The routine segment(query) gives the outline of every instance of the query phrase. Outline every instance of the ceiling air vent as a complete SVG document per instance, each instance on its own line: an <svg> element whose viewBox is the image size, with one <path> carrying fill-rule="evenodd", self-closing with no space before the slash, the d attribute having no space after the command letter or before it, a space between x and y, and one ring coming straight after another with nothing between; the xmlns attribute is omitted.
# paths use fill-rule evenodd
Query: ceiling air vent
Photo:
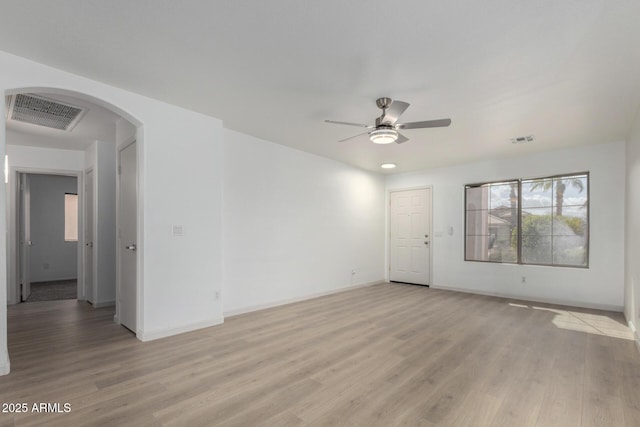
<svg viewBox="0 0 640 427"><path fill-rule="evenodd" d="M525 136L513 138L510 139L511 143L515 144L519 144L526 143L534 141L534 135L527 135L529 136Z"/></svg>
<svg viewBox="0 0 640 427"><path fill-rule="evenodd" d="M71 131L83 116L86 110L79 107L46 98L38 95L28 94L18 94L11 97L10 103L8 109L8 119L12 120L60 130Z"/></svg>

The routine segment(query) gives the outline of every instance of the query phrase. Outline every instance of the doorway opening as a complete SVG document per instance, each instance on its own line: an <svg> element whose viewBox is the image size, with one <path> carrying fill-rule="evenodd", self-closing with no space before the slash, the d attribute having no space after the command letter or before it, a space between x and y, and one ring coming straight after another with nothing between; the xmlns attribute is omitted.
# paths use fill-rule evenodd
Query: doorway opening
<svg viewBox="0 0 640 427"><path fill-rule="evenodd" d="M19 302L35 302L82 298L81 285L81 247L78 243L79 212L78 197L78 175L16 172L17 196L16 210L17 242L17 279Z"/></svg>

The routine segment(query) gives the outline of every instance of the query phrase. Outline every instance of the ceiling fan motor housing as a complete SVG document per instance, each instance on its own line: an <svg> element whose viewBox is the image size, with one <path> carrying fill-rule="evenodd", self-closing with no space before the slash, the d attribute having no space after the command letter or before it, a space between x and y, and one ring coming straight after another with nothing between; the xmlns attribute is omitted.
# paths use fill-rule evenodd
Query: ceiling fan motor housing
<svg viewBox="0 0 640 427"><path fill-rule="evenodd" d="M378 98L376 101L376 105L381 109L386 109L391 105L392 101L392 99L387 97L381 97L383 98Z"/></svg>

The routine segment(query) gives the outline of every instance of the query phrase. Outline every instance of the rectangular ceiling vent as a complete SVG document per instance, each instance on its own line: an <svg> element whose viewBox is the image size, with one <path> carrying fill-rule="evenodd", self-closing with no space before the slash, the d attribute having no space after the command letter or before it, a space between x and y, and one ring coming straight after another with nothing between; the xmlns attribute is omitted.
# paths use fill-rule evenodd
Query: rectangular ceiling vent
<svg viewBox="0 0 640 427"><path fill-rule="evenodd" d="M525 136L513 138L510 139L511 143L515 144L519 144L526 143L534 141L534 135L527 135L529 136Z"/></svg>
<svg viewBox="0 0 640 427"><path fill-rule="evenodd" d="M10 103L8 109L8 119L12 120L55 129L70 131L75 127L85 113L85 109L75 106L46 98L38 95L30 94L19 94L11 96Z"/></svg>

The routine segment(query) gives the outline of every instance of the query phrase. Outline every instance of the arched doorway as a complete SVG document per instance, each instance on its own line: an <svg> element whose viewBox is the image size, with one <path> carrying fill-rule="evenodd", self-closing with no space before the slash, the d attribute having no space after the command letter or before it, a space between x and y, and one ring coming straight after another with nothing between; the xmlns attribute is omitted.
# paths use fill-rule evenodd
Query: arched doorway
<svg viewBox="0 0 640 427"><path fill-rule="evenodd" d="M119 170L120 152L127 146L139 147L142 140L142 123L122 109L90 95L63 89L35 87L6 90L8 114L5 128L9 168L7 204L9 238L7 256L7 280L9 303L18 303L20 299L18 267L20 240L13 221L17 218L15 214L17 187L15 176L20 171L48 171L54 173L70 173L78 175L79 189L78 288L78 297L89 301L96 307L115 305L115 322L120 323L122 309L133 310L135 318L142 315L138 298L123 300L122 295L132 295L131 291L122 293L123 279L120 269L122 255L132 256L125 248L133 241L139 246L142 240L137 236L122 236L115 231L120 229L120 189ZM55 119L49 111L61 116L69 121L68 128L43 129L42 123ZM138 296L137 268L125 281L127 286L134 286L133 296ZM25 143L25 138L18 142L19 150L11 150L17 134L30 135L31 141ZM75 153L75 163L69 163L70 156L59 156L51 150L62 150ZM91 207L86 205L85 194L87 181L92 187ZM11 151L19 152L20 164L11 159ZM29 108L37 117L31 122L23 116L29 113ZM91 126L101 128L98 137L88 130ZM16 123L11 122L12 111L18 111ZM82 110L73 118L68 117L75 108ZM14 108L18 99L26 96L32 99L22 99L19 108ZM87 218L88 214L100 215L101 219ZM137 214L138 210L134 209L134 225L138 222ZM139 257L135 254L133 263L137 266ZM74 138L69 136L75 132L82 136ZM135 326L126 325L136 333ZM136 208L140 201L133 199ZM88 230L85 226L90 223L92 229ZM77 162L80 157L84 158L84 162ZM137 178L137 168L133 174ZM104 121L107 115L111 120Z"/></svg>

